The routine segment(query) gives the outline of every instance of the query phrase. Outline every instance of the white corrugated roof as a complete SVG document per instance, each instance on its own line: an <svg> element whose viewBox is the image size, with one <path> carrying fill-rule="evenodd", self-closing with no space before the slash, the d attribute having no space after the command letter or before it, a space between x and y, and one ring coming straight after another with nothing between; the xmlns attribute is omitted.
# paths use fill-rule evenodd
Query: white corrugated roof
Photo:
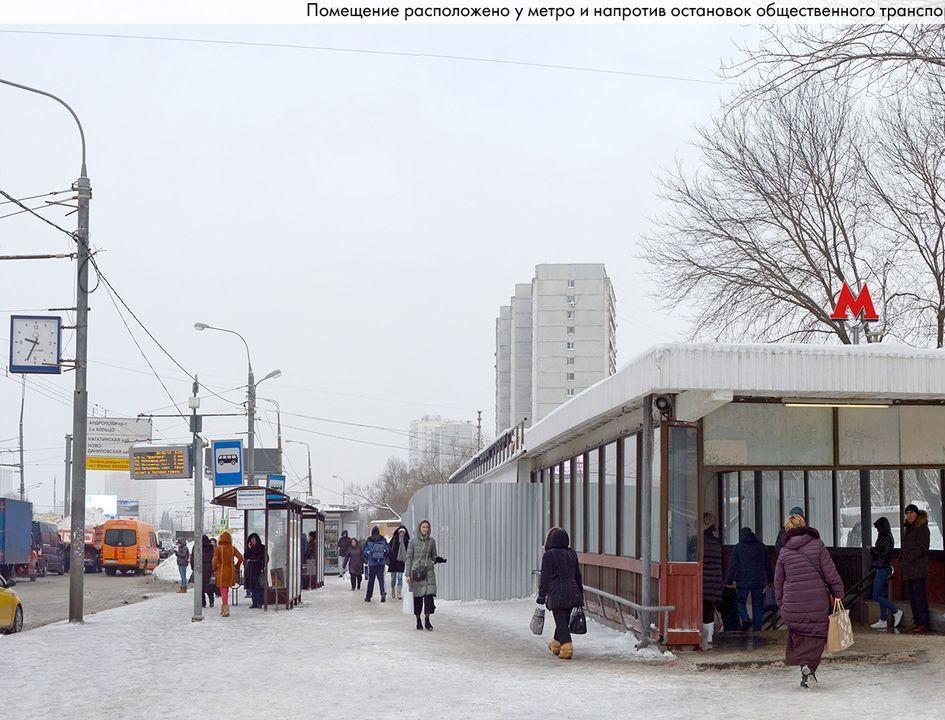
<svg viewBox="0 0 945 720"><path fill-rule="evenodd" d="M529 452L537 451L577 428L597 425L620 413L622 408L638 404L645 395L693 390L730 391L735 395L765 397L861 399L945 400L945 350L923 350L888 344L844 345L759 344L741 345L671 343L655 346L625 365L615 374L599 382L557 408L526 431L526 447Z"/></svg>

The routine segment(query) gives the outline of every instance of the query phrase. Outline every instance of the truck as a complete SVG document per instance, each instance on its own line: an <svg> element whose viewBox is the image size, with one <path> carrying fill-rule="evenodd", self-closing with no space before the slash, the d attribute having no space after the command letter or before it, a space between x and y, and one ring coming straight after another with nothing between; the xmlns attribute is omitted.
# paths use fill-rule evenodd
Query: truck
<svg viewBox="0 0 945 720"><path fill-rule="evenodd" d="M13 499L0 497L0 575L6 578L13 578L18 567L25 570L32 582L36 577L36 564L34 559L32 534L33 512L32 503Z"/></svg>
<svg viewBox="0 0 945 720"><path fill-rule="evenodd" d="M101 553L104 528L104 524L100 524L90 528L86 528L84 532L84 548L83 557L84 571L87 573L101 573L103 568ZM61 529L60 534L62 540L67 546L71 544L71 531L68 529ZM67 552L67 558L72 554Z"/></svg>

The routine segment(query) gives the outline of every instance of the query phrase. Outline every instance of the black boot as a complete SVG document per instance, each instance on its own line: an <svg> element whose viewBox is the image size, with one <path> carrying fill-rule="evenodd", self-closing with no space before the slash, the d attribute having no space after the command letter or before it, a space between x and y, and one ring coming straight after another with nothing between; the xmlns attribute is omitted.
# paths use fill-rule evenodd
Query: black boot
<svg viewBox="0 0 945 720"><path fill-rule="evenodd" d="M425 615L425 623L424 623L426 630L431 631L433 630L433 626L430 622L429 615Z"/></svg>
<svg viewBox="0 0 945 720"><path fill-rule="evenodd" d="M386 603L386 594L382 594L381 597L381 603Z"/></svg>
<svg viewBox="0 0 945 720"><path fill-rule="evenodd" d="M416 614L416 629L419 630L423 630L423 626L421 622L421 618L420 614Z"/></svg>

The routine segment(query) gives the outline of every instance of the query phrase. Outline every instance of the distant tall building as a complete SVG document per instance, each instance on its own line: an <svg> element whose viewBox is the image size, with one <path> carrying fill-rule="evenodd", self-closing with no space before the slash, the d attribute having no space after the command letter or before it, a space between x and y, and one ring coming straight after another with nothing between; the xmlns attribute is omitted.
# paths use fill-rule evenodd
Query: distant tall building
<svg viewBox="0 0 945 720"><path fill-rule="evenodd" d="M562 403L616 371L616 301L612 285L603 264L546 264L537 266L531 284L517 284L510 305L510 336L511 354L508 374L502 372L505 348L500 342L499 328L507 308L502 307L497 324L496 365L497 433L524 420L529 426L542 418ZM510 398L508 416L497 400L507 394Z"/></svg>
<svg viewBox="0 0 945 720"><path fill-rule="evenodd" d="M477 451L477 426L470 422L462 422L443 418L437 415L427 415L410 422L409 466L413 468L425 463L444 471L458 464L461 460Z"/></svg>
<svg viewBox="0 0 945 720"><path fill-rule="evenodd" d="M512 356L511 325L512 308L508 306L502 306L496 322L496 363L495 368L497 377L495 405L496 411L496 435L510 425L511 401L511 362Z"/></svg>

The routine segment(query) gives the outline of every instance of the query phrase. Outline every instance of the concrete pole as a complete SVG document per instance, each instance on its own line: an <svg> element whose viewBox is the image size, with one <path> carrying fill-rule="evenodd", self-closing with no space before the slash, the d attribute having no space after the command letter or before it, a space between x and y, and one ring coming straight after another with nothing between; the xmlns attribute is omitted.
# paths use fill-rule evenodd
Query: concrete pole
<svg viewBox="0 0 945 720"><path fill-rule="evenodd" d="M83 622L84 568L84 549L88 400L87 379L88 337L88 305L90 250L89 243L89 204L91 197L91 187L83 159L82 176L77 180L78 206L76 312L76 351L75 390L73 412L73 476L71 504L71 568L77 570L70 573L69 622Z"/></svg>
<svg viewBox="0 0 945 720"><path fill-rule="evenodd" d="M247 450L246 457L247 485L256 485L254 470L254 456L255 434L254 420L255 416L256 390L253 371L250 363L248 373L248 396L247 405L248 427Z"/></svg>
<svg viewBox="0 0 945 720"><path fill-rule="evenodd" d="M65 437L65 471L63 515L68 515L70 506L71 496L72 451L72 435L68 433Z"/></svg>
<svg viewBox="0 0 945 720"><path fill-rule="evenodd" d="M19 495L21 501L25 500L25 485L24 442L24 438L23 427L25 400L26 380L25 375L21 377L21 404L19 420L19 472L20 480Z"/></svg>
<svg viewBox="0 0 945 720"><path fill-rule="evenodd" d="M203 557L202 547L203 529L203 470L202 466L203 454L203 444L199 434L199 417L197 413L199 402L198 394L199 390L199 384L195 375L193 386L193 397L198 399L194 400L191 420L193 444L194 488L194 544L192 549L194 566L194 612L191 621L198 622L203 620L202 609L203 593L202 589Z"/></svg>
<svg viewBox="0 0 945 720"><path fill-rule="evenodd" d="M313 492L313 482L312 475L311 458L310 447L306 444L307 449L308 467L308 482L309 502L314 497Z"/></svg>
<svg viewBox="0 0 945 720"><path fill-rule="evenodd" d="M653 451L653 398L651 394L644 397L643 408L641 475L641 507L640 511L641 525L640 547L643 576L641 583L641 604L645 607L651 605L651 569L652 555L651 538L652 516L652 473ZM642 629L640 647L645 647L649 644L650 618L649 612L645 610L641 612Z"/></svg>

